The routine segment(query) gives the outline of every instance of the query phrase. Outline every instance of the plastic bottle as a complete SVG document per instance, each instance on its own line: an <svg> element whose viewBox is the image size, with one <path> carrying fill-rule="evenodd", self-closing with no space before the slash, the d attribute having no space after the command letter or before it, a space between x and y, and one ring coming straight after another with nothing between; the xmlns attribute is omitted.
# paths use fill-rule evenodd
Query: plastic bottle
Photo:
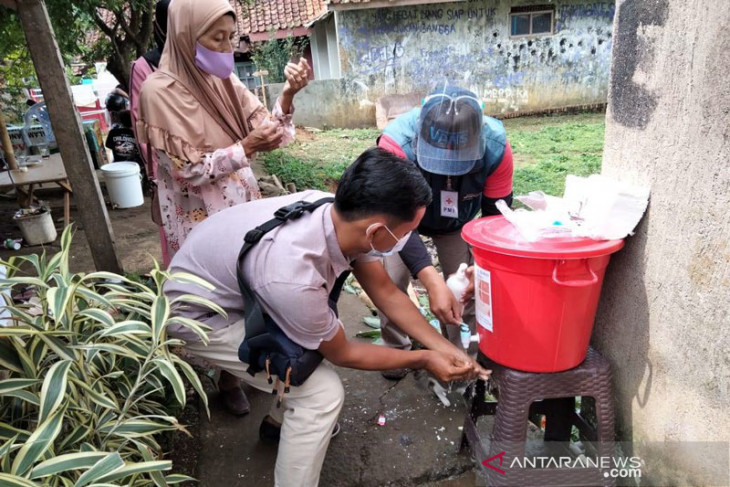
<svg viewBox="0 0 730 487"><path fill-rule="evenodd" d="M459 265L458 271L447 278L446 284L460 303L464 296L465 291L469 285L469 280L466 275L467 263L463 263Z"/></svg>
<svg viewBox="0 0 730 487"><path fill-rule="evenodd" d="M3 243L3 247L7 249L18 250L21 248L21 243L17 240L10 239L6 239Z"/></svg>
<svg viewBox="0 0 730 487"><path fill-rule="evenodd" d="M447 286L460 303L463 298L466 290L470 283L468 278L466 275L467 263L461 263L456 273L452 274L446 281ZM465 323L460 323L460 337L462 346L466 351L472 342L478 342L478 335L471 336L470 327Z"/></svg>

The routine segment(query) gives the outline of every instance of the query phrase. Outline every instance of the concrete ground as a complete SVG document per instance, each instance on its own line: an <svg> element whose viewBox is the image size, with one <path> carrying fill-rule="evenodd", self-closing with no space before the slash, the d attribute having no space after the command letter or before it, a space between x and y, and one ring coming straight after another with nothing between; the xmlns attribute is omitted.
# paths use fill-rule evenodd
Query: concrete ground
<svg viewBox="0 0 730 487"><path fill-rule="evenodd" d="M479 485L470 456L458 452L465 409L462 397L451 393L452 407L444 407L426 387L426 378L413 372L399 382L387 381L379 373L339 369L346 392L346 400L340 419L342 432L330 445L322 473L320 485L338 487L398 486L461 487ZM247 388L253 412L239 419L224 412L214 390L210 395L211 417L210 422L202 411L197 429L199 436L196 466L191 469L204 487L231 486L272 485L276 449L258 442L258 427L270 404L272 396ZM149 218L149 200L143 207L110 211L118 252L127 272L145 273L152 267L152 258L161 259L157 228ZM343 294L340 305L340 313L349 337L367 328L361 321L370 312L356 296ZM95 270L85 238L86 229L77 225L72 248L72 271L89 271ZM0 239L17 238L21 235L10 219L17 208L14 199L3 198L0 202ZM51 204L54 217L62 216L61 193L52 191L45 196ZM1 250L0 257L5 259L12 255L41 252L42 247L24 247L19 251ZM46 245L47 252L54 253L59 249L57 244ZM378 427L377 419L380 414L385 414L386 424ZM489 420L481 422L487 432ZM73 207L72 218L78 214Z"/></svg>

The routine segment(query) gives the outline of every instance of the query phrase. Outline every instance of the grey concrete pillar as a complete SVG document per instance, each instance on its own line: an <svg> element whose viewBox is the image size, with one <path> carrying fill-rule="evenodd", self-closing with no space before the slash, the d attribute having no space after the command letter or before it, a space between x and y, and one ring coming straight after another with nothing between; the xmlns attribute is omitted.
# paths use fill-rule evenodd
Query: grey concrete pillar
<svg viewBox="0 0 730 487"><path fill-rule="evenodd" d="M652 193L649 208L634 237L628 238L626 248L614 257L609 268L594 333L594 343L613 363L620 440L631 441L730 441L730 210L730 1L677 0L619 0L616 15L603 167L603 174L624 181L651 185ZM684 481L706 486L702 476L711 463L696 448L694 453L661 454L653 458L661 463L662 477L680 482L662 485L685 485ZM637 447L638 453L651 456L653 452Z"/></svg>

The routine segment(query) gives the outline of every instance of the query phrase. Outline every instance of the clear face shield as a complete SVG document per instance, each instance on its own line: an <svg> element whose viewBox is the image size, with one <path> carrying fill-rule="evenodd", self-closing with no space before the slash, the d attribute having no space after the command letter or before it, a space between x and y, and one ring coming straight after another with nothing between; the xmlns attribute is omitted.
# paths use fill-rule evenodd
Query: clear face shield
<svg viewBox="0 0 730 487"><path fill-rule="evenodd" d="M433 93L424 99L419 120L419 129L416 150L416 158L419 165L425 170L436 174L457 176L468 173L474 166L476 161L481 159L485 152L485 144L481 136L483 121L482 103L469 91L458 88L449 89L445 88L443 93Z"/></svg>

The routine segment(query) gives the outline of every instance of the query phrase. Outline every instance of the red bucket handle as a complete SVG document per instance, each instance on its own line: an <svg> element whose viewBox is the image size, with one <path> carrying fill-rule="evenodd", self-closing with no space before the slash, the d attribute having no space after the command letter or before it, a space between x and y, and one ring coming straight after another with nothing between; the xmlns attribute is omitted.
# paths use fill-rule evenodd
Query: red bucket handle
<svg viewBox="0 0 730 487"><path fill-rule="evenodd" d="M564 280L560 280L558 277L558 268L560 265L565 263L565 260L558 260L556 261L552 275L552 279L556 284L569 287L583 287L590 286L598 282L598 277L591 268L588 262L588 259L583 259L583 262L587 271L590 275L590 279Z"/></svg>

